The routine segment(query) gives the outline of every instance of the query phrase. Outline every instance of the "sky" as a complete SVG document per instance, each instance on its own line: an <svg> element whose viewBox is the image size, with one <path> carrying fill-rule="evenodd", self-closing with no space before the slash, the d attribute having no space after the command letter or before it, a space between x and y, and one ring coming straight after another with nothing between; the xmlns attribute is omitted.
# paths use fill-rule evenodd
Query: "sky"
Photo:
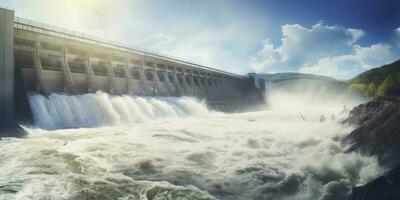
<svg viewBox="0 0 400 200"><path fill-rule="evenodd" d="M330 76L340 79L349 79L362 72L400 59L400 0L327 0L323 1L311 0L171 0L6 0L0 0L0 5L14 8L17 16L81 32L159 52L234 73L243 74L254 71L260 73L294 72L309 73Z"/></svg>

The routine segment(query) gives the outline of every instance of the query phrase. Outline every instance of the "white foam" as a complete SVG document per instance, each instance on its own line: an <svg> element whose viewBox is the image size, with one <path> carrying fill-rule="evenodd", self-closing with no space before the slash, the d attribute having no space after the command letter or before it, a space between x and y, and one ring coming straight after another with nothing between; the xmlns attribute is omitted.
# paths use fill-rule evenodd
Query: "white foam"
<svg viewBox="0 0 400 200"><path fill-rule="evenodd" d="M74 96L59 94L52 94L47 97L36 94L29 95L29 100L33 114L35 125L40 128L49 130L70 128L94 127L112 125L118 125L130 123L136 123L151 120L155 120L163 118L169 118L189 116L200 116L210 114L205 103L189 97L143 97L121 96L111 96L105 93L99 92L95 94L89 94Z"/></svg>
<svg viewBox="0 0 400 200"><path fill-rule="evenodd" d="M273 110L235 114L220 114L210 113L202 103L188 98L162 98L114 97L99 93L90 95L75 96L52 95L48 98L37 96L31 97L31 101L39 111L35 111L38 125L48 128L66 127L77 122L82 126L112 124L117 126L90 128L53 130L27 129L30 134L25 139L9 139L0 141L0 199L144 199L213 199L210 195L219 199L236 200L263 199L277 200L344 199L348 196L352 186L363 184L382 173L375 158L363 156L357 153L344 153L346 147L337 139L351 131L351 127L343 127L338 123L347 113L340 112L343 106L330 106L316 105L312 108L298 104L292 109L271 106ZM294 98L285 99L285 103L294 104L301 101ZM73 120L63 118L62 113L77 118ZM282 102L281 97L272 98ZM91 118L84 115L96 115ZM270 104L277 105L276 101Z"/></svg>

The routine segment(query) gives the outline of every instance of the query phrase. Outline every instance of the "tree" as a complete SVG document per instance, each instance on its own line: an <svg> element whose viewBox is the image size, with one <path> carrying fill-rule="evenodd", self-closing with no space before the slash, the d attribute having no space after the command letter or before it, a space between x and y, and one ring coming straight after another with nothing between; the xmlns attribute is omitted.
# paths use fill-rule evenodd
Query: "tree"
<svg viewBox="0 0 400 200"><path fill-rule="evenodd" d="M366 96L371 97L376 96L376 92L377 88L376 84L373 82L372 82L369 84L368 85L366 89Z"/></svg>
<svg viewBox="0 0 400 200"><path fill-rule="evenodd" d="M366 96L367 86L367 85L360 83L352 83L348 88L348 93L359 96Z"/></svg>
<svg viewBox="0 0 400 200"><path fill-rule="evenodd" d="M391 73L393 74L389 74L380 85L378 88L377 92L377 96L388 95L400 95L400 73Z"/></svg>

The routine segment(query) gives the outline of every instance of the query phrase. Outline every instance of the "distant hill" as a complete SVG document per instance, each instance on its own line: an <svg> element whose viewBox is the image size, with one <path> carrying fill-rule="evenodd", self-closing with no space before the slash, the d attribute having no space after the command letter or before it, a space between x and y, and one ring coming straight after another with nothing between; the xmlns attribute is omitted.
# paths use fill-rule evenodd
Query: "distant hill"
<svg viewBox="0 0 400 200"><path fill-rule="evenodd" d="M384 65L380 67L369 70L358 75L354 78L349 81L352 83L359 83L368 84L372 82L376 84L381 84L388 75L395 73L399 73L400 71L400 60L399 60L390 64Z"/></svg>
<svg viewBox="0 0 400 200"><path fill-rule="evenodd" d="M268 82L270 86L270 89L283 89L291 91L304 91L312 89L314 91L318 91L318 93L324 93L328 94L329 92L338 93L346 93L350 95L361 97L368 97L368 98L387 95L400 96L400 59L390 64L384 65L383 66L366 71L347 81L341 81L331 77L318 75L297 73L292 72L288 73L281 73L271 74L263 73L257 74L257 77L266 80L268 86Z"/></svg>
<svg viewBox="0 0 400 200"><path fill-rule="evenodd" d="M311 74L307 74L291 72L287 72L289 73L277 73L273 74L263 73L257 74L257 77L262 78L269 82L276 82L292 80L300 79L315 80L329 81L333 81L337 80L331 77L324 76Z"/></svg>
<svg viewBox="0 0 400 200"><path fill-rule="evenodd" d="M349 88L348 88L350 92L356 92L369 97L388 95L400 95L400 60L399 60L392 63L376 68L370 70L362 73L357 76L349 81Z"/></svg>

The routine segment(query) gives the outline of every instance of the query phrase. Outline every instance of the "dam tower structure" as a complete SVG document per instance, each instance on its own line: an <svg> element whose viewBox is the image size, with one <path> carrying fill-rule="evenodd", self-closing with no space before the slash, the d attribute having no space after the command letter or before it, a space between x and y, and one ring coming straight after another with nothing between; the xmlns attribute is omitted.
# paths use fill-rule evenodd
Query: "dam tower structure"
<svg viewBox="0 0 400 200"><path fill-rule="evenodd" d="M205 100L210 108L226 111L231 111L240 109L263 102L262 91L254 84L254 80L248 77L231 73L195 63L171 56L111 41L22 18L16 17L14 9L0 8L0 130L0 136L10 127L15 127L19 124L31 123L32 119L28 99L28 93L39 93L46 96L52 93L61 93L71 95L77 95L102 91L114 95L153 96L190 96Z"/></svg>

